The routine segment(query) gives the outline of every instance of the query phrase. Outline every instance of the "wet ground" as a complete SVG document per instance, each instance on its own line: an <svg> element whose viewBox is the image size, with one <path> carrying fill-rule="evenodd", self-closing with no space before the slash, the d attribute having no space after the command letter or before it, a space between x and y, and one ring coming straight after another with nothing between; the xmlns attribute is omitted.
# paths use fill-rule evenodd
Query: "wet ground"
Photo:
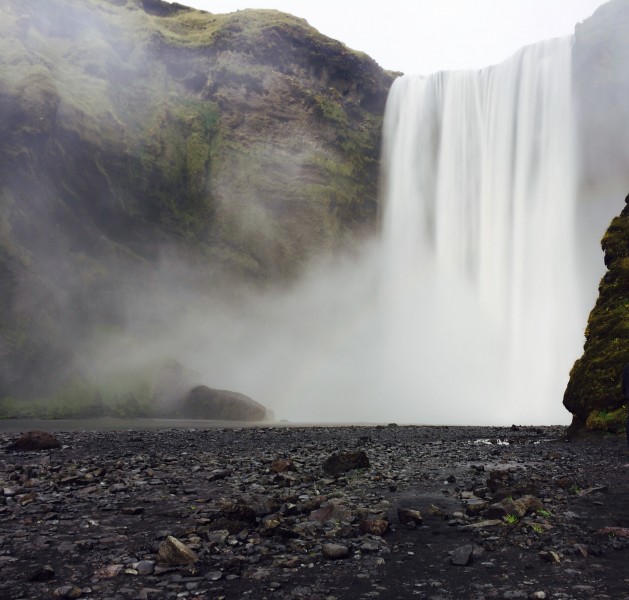
<svg viewBox="0 0 629 600"><path fill-rule="evenodd" d="M132 429L55 432L62 448L36 452L0 452L0 599L52 597L110 599L195 598L313 599L502 598L629 598L629 457L622 439L565 442L563 427L482 428L478 427L414 427L408 426L199 428L191 427L145 428L135 422ZM324 470L325 461L335 454L366 455L370 466L334 473ZM173 537L185 546L180 556L166 554ZM0 432L0 449L16 438L16 432Z"/></svg>

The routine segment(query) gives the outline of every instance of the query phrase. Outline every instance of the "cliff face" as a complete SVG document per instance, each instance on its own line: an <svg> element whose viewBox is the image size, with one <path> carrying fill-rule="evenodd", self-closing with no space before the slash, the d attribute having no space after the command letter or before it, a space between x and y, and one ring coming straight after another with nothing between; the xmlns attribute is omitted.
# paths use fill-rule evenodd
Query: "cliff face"
<svg viewBox="0 0 629 600"><path fill-rule="evenodd" d="M576 434L581 429L600 430L616 432L624 428L626 413L625 401L622 395L620 384L622 370L629 361L629 207L628 203L618 217L613 220L602 241L607 271L600 284L597 302L589 317L583 356L577 360L570 374L570 378L564 397L564 405L574 415L570 433ZM629 195L624 202L629 202Z"/></svg>
<svg viewBox="0 0 629 600"><path fill-rule="evenodd" d="M375 227L380 125L387 93L393 78L369 58L321 35L302 20L274 11L243 11L229 15L214 15L154 0L8 0L0 6L0 350L0 396L39 397L85 377L89 368L82 364L85 349L101 330L127 327L124 299L139 292L157 292L164 277L171 287L209 292L229 278L260 283L291 279L311 257L331 252Z"/></svg>

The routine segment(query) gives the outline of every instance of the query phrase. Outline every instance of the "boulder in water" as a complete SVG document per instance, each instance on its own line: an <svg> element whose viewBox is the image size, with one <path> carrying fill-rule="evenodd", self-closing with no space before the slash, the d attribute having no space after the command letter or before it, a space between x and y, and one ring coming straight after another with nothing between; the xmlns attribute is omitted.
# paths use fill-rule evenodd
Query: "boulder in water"
<svg viewBox="0 0 629 600"><path fill-rule="evenodd" d="M246 421L263 421L266 416L266 408L246 395L235 392L210 388L204 385L200 385L193 388L184 399L181 411L183 417L195 419Z"/></svg>

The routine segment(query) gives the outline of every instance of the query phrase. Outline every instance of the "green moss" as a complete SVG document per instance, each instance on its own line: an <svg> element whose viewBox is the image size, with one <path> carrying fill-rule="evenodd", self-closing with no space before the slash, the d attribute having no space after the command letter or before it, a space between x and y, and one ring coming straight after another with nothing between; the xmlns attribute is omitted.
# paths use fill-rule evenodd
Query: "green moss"
<svg viewBox="0 0 629 600"><path fill-rule="evenodd" d="M570 373L570 378L564 397L564 405L574 415L577 426L584 426L589 423L595 428L604 421L600 414L621 416L625 402L620 388L621 374L625 365L629 363L629 204L611 223L602 241L608 271L601 280L597 302L589 317L583 355L575 364Z"/></svg>
<svg viewBox="0 0 629 600"><path fill-rule="evenodd" d="M615 434L624 432L627 419L627 407L624 406L614 410L595 410L590 413L586 421L586 429L593 431L602 431Z"/></svg>
<svg viewBox="0 0 629 600"><path fill-rule="evenodd" d="M346 114L341 101L337 97L336 101L330 98L325 97L321 95L314 96L315 104L318 114L324 119L332 122L336 125L345 128L349 126L348 118Z"/></svg>
<svg viewBox="0 0 629 600"><path fill-rule="evenodd" d="M319 34L303 20L275 11L243 11L229 15L213 15L151 3L152 11L140 0L47 0L45 12L39 0L5 0L0 8L0 111L7 116L0 125L0 295L3 311L0 321L3 348L8 348L7 371L16 373L12 387L0 387L0 395L19 393L37 400L19 405L21 411L42 414L77 414L102 401L105 410L132 413L145 410L149 376L141 373L118 390L99 380L92 389L64 386L69 373L87 376L82 366L91 337L99 326L122 321L118 298L149 284L150 274L130 283L120 269L121 264L140 274L155 268L162 247L187 259L206 289L216 285L216 272L261 283L293 277L313 254L339 248L345 231L375 223L379 139L384 97L392 78L367 57ZM22 319L15 305L17 281L28 283L29 297L44 299ZM47 382L24 392L27 381ZM62 336L65 328L73 331L72 342Z"/></svg>

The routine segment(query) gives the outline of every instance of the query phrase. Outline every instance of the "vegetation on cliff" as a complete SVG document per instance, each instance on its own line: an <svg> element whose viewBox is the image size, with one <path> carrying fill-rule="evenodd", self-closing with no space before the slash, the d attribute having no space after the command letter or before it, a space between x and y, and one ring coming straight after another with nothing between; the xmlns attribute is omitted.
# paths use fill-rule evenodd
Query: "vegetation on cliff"
<svg viewBox="0 0 629 600"><path fill-rule="evenodd" d="M564 405L573 415L572 434L582 429L609 431L615 433L624 430L627 410L621 390L621 374L625 365L629 362L629 203L612 222L602 241L607 271L600 283L598 300L589 317L583 356L577 360L570 374L570 378L564 397Z"/></svg>
<svg viewBox="0 0 629 600"><path fill-rule="evenodd" d="M88 350L113 331L133 335L127 300L142 294L159 303L162 286L203 294L218 289L227 277L261 285L294 277L312 256L336 251L354 236L373 230L376 210L380 128L387 92L393 78L369 58L321 35L303 20L275 11L243 11L226 15L214 15L155 0L7 0L0 7L0 398L28 398L52 406L51 397L101 398L90 386L103 365L93 365ZM176 308L186 310L188 300Z"/></svg>

